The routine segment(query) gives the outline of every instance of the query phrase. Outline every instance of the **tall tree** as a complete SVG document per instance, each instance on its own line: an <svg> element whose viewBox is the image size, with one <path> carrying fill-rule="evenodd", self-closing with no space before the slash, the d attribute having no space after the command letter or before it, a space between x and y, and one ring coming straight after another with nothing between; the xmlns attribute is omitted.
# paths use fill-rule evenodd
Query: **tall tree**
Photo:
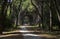
<svg viewBox="0 0 60 39"><path fill-rule="evenodd" d="M0 21L1 29L0 34L2 34L2 32L5 28L5 23L4 25L6 18L6 8L7 0L2 0L4 1L2 5L2 8L0 16Z"/></svg>

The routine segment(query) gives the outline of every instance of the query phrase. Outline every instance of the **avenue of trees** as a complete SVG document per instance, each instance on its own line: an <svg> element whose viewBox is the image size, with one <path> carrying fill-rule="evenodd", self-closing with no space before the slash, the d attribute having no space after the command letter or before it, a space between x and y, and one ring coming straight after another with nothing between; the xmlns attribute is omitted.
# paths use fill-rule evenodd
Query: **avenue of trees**
<svg viewBox="0 0 60 39"><path fill-rule="evenodd" d="M47 30L50 31L55 30L59 31L60 29L60 24L59 26L60 22L60 3L59 5L60 1L60 0L0 0L0 33L4 31L5 29L9 29L14 28L21 25L24 25L24 23L28 24L32 26L33 25L34 26L38 25L39 28L43 30Z"/></svg>

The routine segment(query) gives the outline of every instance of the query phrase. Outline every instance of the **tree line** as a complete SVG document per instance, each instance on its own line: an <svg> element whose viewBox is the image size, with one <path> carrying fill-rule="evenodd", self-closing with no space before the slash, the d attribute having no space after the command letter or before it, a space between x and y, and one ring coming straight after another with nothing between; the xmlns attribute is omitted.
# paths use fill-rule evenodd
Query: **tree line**
<svg viewBox="0 0 60 39"><path fill-rule="evenodd" d="M5 29L9 29L10 27L10 29L14 27L16 27L22 25L23 25L24 21L23 21L25 16L29 17L26 19L29 19L30 25L38 25L40 29L45 30L50 30L48 31L56 30L60 30L60 24L59 26L60 22L60 7L59 0L0 0L0 32L2 33Z"/></svg>

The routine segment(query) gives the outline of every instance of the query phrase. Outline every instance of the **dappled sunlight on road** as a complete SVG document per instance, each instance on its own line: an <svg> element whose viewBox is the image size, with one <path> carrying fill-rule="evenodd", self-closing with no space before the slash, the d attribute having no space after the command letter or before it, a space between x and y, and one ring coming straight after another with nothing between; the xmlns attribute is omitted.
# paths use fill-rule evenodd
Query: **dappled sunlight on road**
<svg viewBox="0 0 60 39"><path fill-rule="evenodd" d="M37 26L19 26L20 28L31 27L39 27Z"/></svg>
<svg viewBox="0 0 60 39"><path fill-rule="evenodd" d="M29 30L21 30L18 32L41 32L39 31L35 31L31 30L27 31Z"/></svg>
<svg viewBox="0 0 60 39"><path fill-rule="evenodd" d="M32 34L23 34L23 36L38 36L40 35Z"/></svg>
<svg viewBox="0 0 60 39"><path fill-rule="evenodd" d="M20 35L18 34L8 34L6 35L1 35L0 37L4 37L15 36Z"/></svg>

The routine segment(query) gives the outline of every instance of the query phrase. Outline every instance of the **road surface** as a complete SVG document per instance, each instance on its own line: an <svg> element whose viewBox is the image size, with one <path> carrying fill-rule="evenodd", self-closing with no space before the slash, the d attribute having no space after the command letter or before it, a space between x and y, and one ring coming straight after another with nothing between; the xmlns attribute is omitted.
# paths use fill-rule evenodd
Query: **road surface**
<svg viewBox="0 0 60 39"><path fill-rule="evenodd" d="M35 32L34 31L30 31L24 26L25 27L21 27L21 29L17 31L13 31L15 32L13 33L2 35L0 35L0 39L58 39L54 37L56 36L54 36L43 34L34 34ZM28 27L28 26L27 25L27 27ZM30 27L30 26L29 25L29 27ZM32 32L33 32L33 33L32 34Z"/></svg>

